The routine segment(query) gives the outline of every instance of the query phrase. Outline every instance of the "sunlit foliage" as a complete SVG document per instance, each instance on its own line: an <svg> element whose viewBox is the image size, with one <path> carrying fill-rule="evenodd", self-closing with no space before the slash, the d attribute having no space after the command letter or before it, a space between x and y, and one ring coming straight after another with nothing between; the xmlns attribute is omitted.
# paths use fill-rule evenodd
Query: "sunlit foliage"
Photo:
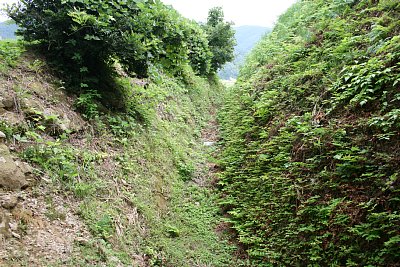
<svg viewBox="0 0 400 267"><path fill-rule="evenodd" d="M212 55L209 48L206 34L198 24L184 18L171 8L164 5L158 0L141 1L137 0L119 1L89 0L28 0L9 7L8 12L9 16L15 20L20 28L19 34L27 41L34 41L55 65L71 80L73 85L78 85L82 88L100 86L106 82L104 77L112 76L114 62L120 63L127 73L141 77L147 77L151 68L166 72L176 76L180 76L188 64L200 75L209 75Z"/></svg>

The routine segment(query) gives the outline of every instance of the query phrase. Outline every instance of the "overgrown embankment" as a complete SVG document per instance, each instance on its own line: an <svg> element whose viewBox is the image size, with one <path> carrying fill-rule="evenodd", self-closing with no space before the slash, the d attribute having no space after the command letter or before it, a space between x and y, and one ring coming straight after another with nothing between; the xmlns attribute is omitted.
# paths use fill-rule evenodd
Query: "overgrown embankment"
<svg viewBox="0 0 400 267"><path fill-rule="evenodd" d="M19 27L18 34L24 38L21 43L0 43L0 169L3 173L0 177L0 265L19 266L228 266L231 262L231 248L214 230L218 222L218 207L215 202L216 195L208 186L207 171L199 170L206 162L206 154L200 140L201 132L209 117L209 109L217 103L223 89L215 75L218 68L233 56L234 39L231 24L224 21L222 8L211 9L206 25L200 24L183 17L171 7L165 5L159 0L150 1L58 0L29 0L8 6L6 11ZM19 180L13 179L13 174L18 174ZM196 177L202 173L207 177Z"/></svg>
<svg viewBox="0 0 400 267"><path fill-rule="evenodd" d="M218 223L219 209L215 202L216 196L208 186L207 170L203 170L208 157L201 141L201 130L210 118L209 109L216 104L223 89L217 81L198 77L188 69L184 81L161 73L148 79L138 79L122 75L115 78L124 97L120 100L132 113L111 111L103 106L96 91L89 91L79 96L67 94L57 76L51 75L51 70L45 60L18 43L0 43L0 103L0 129L6 136L5 146L15 158L19 157L33 167L29 172L31 177L21 190L12 191L3 183L0 193L0 220L7 223L1 229L0 266L230 266L232 248L218 237L214 230ZM196 183L199 178L205 183Z"/></svg>
<svg viewBox="0 0 400 267"><path fill-rule="evenodd" d="M399 211L400 107L400 2L391 0L373 1L329 1L313 0L299 2L281 16L273 32L260 43L247 60L236 85L232 90L220 115L224 147L222 162L223 173L220 183L223 194L222 205L229 215L229 221L238 234L239 240L247 250L252 266L398 266L400 261L400 215Z"/></svg>

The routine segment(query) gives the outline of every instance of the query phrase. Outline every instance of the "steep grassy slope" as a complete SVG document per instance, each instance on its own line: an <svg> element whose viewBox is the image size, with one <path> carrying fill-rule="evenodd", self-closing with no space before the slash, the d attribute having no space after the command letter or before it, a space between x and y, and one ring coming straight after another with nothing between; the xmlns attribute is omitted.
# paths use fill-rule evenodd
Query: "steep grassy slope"
<svg viewBox="0 0 400 267"><path fill-rule="evenodd" d="M361 0L339 1L312 0L298 2L282 16L272 33L255 48L241 72L237 84L232 90L220 117L223 127L222 175L220 184L223 196L222 205L230 216L228 220L238 233L239 239L248 252L252 266L399 266L400 258L400 78L400 3L395 0Z"/></svg>
<svg viewBox="0 0 400 267"><path fill-rule="evenodd" d="M34 166L35 181L30 183L28 188L19 192L11 192L0 186L0 218L10 222L0 233L0 266L231 266L231 246L220 239L214 230L219 222L219 209L215 202L216 194L207 187L209 180L205 163L208 156L200 140L201 130L209 118L209 108L215 104L222 89L217 82L197 77L188 69L184 81L158 73L147 80L139 80L122 75L115 78L124 93L124 103L137 111L134 115L124 112L112 112L97 101L98 95L90 91L78 97L66 93L62 82L54 75L45 61L18 43L0 43L0 130L7 135L6 146L17 156ZM5 199L15 199L15 205L3 205ZM82 115L93 118L87 121ZM83 113L77 112L78 106Z"/></svg>
<svg viewBox="0 0 400 267"><path fill-rule="evenodd" d="M187 19L160 1L111 1L99 0L77 1L32 0L9 6L6 13L18 24L21 41L0 42L0 266L230 266L232 246L221 239L225 231L216 231L220 216L216 193L209 188L211 178L207 169L208 151L199 138L222 91L213 68L229 59L229 45L220 42L220 35L226 33L226 41L232 42L229 27L217 8L215 20L203 27L197 23Z"/></svg>

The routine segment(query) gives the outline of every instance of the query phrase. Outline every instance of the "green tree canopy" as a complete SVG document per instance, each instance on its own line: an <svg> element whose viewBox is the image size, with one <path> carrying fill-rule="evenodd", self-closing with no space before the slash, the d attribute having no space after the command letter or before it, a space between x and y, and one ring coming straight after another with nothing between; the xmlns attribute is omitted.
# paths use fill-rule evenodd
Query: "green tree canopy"
<svg viewBox="0 0 400 267"><path fill-rule="evenodd" d="M208 43L211 51L213 55L211 62L211 69L214 73L219 69L226 63L232 61L234 58L234 48L236 44L235 33L232 27L232 23L226 22L224 20L224 15L223 11L221 7L213 7L209 12L207 22L204 26L207 33Z"/></svg>
<svg viewBox="0 0 400 267"><path fill-rule="evenodd" d="M26 0L8 7L8 14L20 27L19 33L28 41L35 41L45 51L47 56L57 64L60 70L67 74L72 79L74 84L86 86L92 84L97 86L105 73L109 73L114 63L118 61L128 73L132 73L140 77L146 77L151 65L177 76L181 73L184 66L189 64L200 76L209 74L212 55L209 48L205 32L197 23L184 18L173 9L165 5L159 0L132 0L116 1L94 0ZM82 77L87 78L82 83Z"/></svg>

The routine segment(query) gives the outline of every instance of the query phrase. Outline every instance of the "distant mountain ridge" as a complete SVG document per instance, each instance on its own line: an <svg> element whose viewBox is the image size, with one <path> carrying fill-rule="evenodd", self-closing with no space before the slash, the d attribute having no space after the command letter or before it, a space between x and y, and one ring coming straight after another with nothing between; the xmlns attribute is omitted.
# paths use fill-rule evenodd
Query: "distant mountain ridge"
<svg viewBox="0 0 400 267"><path fill-rule="evenodd" d="M235 48L235 59L232 63L227 63L222 70L219 71L219 75L221 79L228 80L232 78L236 78L238 75L240 66L244 61L246 57L251 50L262 37L270 32L272 28L257 26L245 25L247 26L243 26L235 27L234 28L236 32L235 36L237 41L237 45Z"/></svg>
<svg viewBox="0 0 400 267"><path fill-rule="evenodd" d="M246 25L248 26L243 26L235 27L236 32L235 37L237 38L238 44L238 49L241 50L249 52L260 39L267 33L271 30L271 29L267 27Z"/></svg>
<svg viewBox="0 0 400 267"><path fill-rule="evenodd" d="M5 39L16 39L15 33L17 29L18 28L16 24L11 21L7 21L3 22L0 22L0 40Z"/></svg>

